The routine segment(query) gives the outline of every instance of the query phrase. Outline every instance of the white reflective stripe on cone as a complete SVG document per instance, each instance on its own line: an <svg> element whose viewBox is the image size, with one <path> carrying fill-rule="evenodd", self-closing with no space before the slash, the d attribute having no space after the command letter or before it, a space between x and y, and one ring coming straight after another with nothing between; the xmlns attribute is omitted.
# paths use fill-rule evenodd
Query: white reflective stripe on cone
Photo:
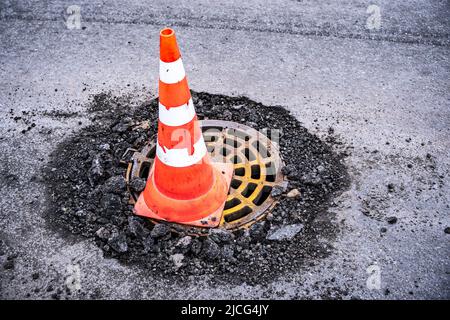
<svg viewBox="0 0 450 320"><path fill-rule="evenodd" d="M199 140L194 144L194 153L190 156L187 148L177 149L169 149L165 148L166 153L161 146L157 142L156 155L160 161L169 166L174 167L186 167L198 163L206 155L207 149L204 140L202 135Z"/></svg>
<svg viewBox="0 0 450 320"><path fill-rule="evenodd" d="M159 103L159 120L164 124L168 126L180 126L189 123L193 119L195 115L195 111L192 99L189 99L188 103L181 106L176 107L172 107L167 110L165 106Z"/></svg>
<svg viewBox="0 0 450 320"><path fill-rule="evenodd" d="M181 58L180 58L173 62L164 62L160 60L160 67L159 72L160 80L165 83L168 84L172 84L177 83L181 81L185 78L185 72L183 64Z"/></svg>

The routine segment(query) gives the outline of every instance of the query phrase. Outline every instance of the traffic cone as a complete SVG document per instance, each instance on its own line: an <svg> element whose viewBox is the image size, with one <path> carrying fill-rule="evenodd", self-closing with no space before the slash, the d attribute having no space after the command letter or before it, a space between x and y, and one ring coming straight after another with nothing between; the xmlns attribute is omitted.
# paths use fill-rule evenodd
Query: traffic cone
<svg viewBox="0 0 450 320"><path fill-rule="evenodd" d="M160 50L159 113L156 156L148 177L146 187L139 197L135 205L135 214L160 220L205 227L215 227L220 223L233 172L233 165L229 163L212 163L209 157L194 107L177 43L174 30L167 28L160 31Z"/></svg>

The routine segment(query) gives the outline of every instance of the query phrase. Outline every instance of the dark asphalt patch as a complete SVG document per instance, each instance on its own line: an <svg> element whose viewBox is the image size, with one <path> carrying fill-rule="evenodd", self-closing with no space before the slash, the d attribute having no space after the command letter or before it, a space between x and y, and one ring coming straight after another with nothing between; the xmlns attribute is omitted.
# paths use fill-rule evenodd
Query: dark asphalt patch
<svg viewBox="0 0 450 320"><path fill-rule="evenodd" d="M116 258L125 264L140 265L151 276L183 280L185 276L210 276L230 283L267 283L279 275L296 270L307 264L311 265L328 255L332 250L331 244L338 231L338 227L328 209L336 196L349 186L349 178L342 160L344 156L332 151L333 138L326 143L311 134L284 108L276 106L266 106L243 97L233 97L192 92L193 99L199 119L215 119L239 122L258 129L280 129L280 150L286 166L282 170L289 180L288 188L274 191L279 201L267 220L253 225L250 230L231 233L213 230L208 238L193 238L187 235L173 233L162 224L154 226L148 221L133 215L132 206L128 204L129 196L123 177L125 169L119 165L120 158L127 148L133 147L138 149L156 133L158 101L155 99L129 110L133 97L116 97L109 94L97 94L87 107L91 115L92 125L84 128L57 146L44 170L48 208L46 216L50 227L84 237L94 238L106 257Z"/></svg>

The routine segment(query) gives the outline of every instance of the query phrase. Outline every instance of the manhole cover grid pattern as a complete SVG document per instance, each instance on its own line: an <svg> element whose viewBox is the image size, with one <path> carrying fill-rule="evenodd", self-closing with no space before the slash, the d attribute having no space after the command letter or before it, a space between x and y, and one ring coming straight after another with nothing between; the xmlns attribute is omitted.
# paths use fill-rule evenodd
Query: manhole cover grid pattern
<svg viewBox="0 0 450 320"><path fill-rule="evenodd" d="M248 227L255 222L265 217L275 203L275 199L271 195L272 188L277 185L282 185L286 183L281 173L282 162L277 145L264 134L244 125L226 121L210 120L203 120L201 125L205 142L210 153L212 161L231 162L234 166L234 173L224 210L220 227L231 230ZM131 149L126 152L130 157L126 177L128 182L132 177L140 177L147 178L155 153L155 138L140 151ZM132 201L136 201L138 194L132 193Z"/></svg>

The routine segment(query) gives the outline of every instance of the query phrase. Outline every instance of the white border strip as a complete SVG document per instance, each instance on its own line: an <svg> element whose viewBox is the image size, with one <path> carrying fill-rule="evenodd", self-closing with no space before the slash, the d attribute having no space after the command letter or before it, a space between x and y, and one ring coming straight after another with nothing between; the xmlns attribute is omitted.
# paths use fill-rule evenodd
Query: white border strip
<svg viewBox="0 0 450 320"><path fill-rule="evenodd" d="M202 135L199 140L194 144L194 151L193 155L188 155L188 148L176 149L166 149L166 153L162 148L157 142L156 154L160 161L169 166L174 167L186 167L198 163L206 155L207 149Z"/></svg>
<svg viewBox="0 0 450 320"><path fill-rule="evenodd" d="M164 125L171 126L180 126L189 123L195 116L195 110L192 99L190 98L187 104L182 105L177 107L172 107L167 110L165 106L159 103L159 119Z"/></svg>
<svg viewBox="0 0 450 320"><path fill-rule="evenodd" d="M177 61L167 63L160 60L160 64L159 75L161 81L167 84L173 84L177 83L181 81L185 78L185 71L181 58L180 58L176 60Z"/></svg>

